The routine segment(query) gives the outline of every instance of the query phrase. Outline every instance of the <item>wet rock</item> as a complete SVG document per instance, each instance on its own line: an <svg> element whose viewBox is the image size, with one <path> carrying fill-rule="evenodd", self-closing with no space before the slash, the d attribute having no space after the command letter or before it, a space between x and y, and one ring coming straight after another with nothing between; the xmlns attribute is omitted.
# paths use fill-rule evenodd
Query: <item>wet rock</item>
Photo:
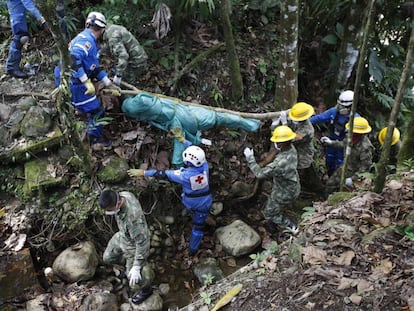
<svg viewBox="0 0 414 311"><path fill-rule="evenodd" d="M112 156L107 159L103 164L104 166L100 169L98 173L98 177L102 182L113 183L117 183L123 180L128 176L127 171L129 168L128 164L126 160L116 156Z"/></svg>
<svg viewBox="0 0 414 311"><path fill-rule="evenodd" d="M87 296L82 304L81 310L84 311L112 311L119 310L118 305L117 297L114 294L106 292L98 292Z"/></svg>
<svg viewBox="0 0 414 311"><path fill-rule="evenodd" d="M20 131L23 136L30 138L34 138L43 136L48 133L52 125L52 121L50 116L42 107L36 106L32 106L25 115L21 123Z"/></svg>
<svg viewBox="0 0 414 311"><path fill-rule="evenodd" d="M7 121L11 113L11 109L10 106L6 105L7 104L0 103L0 122Z"/></svg>
<svg viewBox="0 0 414 311"><path fill-rule="evenodd" d="M227 226L216 229L215 235L219 242L222 246L224 251L229 254L236 257L251 253L254 249L260 245L261 241L260 235L249 226L241 220L237 220Z"/></svg>
<svg viewBox="0 0 414 311"><path fill-rule="evenodd" d="M163 301L160 295L156 293L152 295L143 302L141 304L137 305L131 303L132 309L130 310L149 311L161 311L163 306Z"/></svg>
<svg viewBox="0 0 414 311"><path fill-rule="evenodd" d="M89 280L94 276L98 263L98 256L94 244L90 241L83 241L65 249L55 260L53 264L53 271L61 278L66 281L71 283L83 280Z"/></svg>
<svg viewBox="0 0 414 311"><path fill-rule="evenodd" d="M46 188L54 186L61 185L65 183L66 179L63 174L57 174L56 168L53 164L49 162L49 159L37 159L32 161L25 163L25 179L24 190L26 194L30 194L34 190L39 189L39 187L44 187Z"/></svg>
<svg viewBox="0 0 414 311"><path fill-rule="evenodd" d="M3 164L18 162L24 162L31 158L31 155L34 155L49 149L54 146L58 145L62 140L63 135L59 128L55 127L52 131L47 134L44 138L36 140L23 140L17 141L10 146L10 145L3 149L0 149L0 162Z"/></svg>
<svg viewBox="0 0 414 311"><path fill-rule="evenodd" d="M48 294L42 294L44 295L40 295L33 299L26 302L26 311L46 311L48 310L47 306L48 304L48 300L50 300L50 295Z"/></svg>
<svg viewBox="0 0 414 311"><path fill-rule="evenodd" d="M0 258L0 269L1 273L0 282L0 301L4 301L16 297L24 295L29 296L35 292L42 290L38 282L29 249L26 248L18 252L4 252Z"/></svg>
<svg viewBox="0 0 414 311"><path fill-rule="evenodd" d="M198 264L194 267L194 273L198 280L202 285L210 283L214 283L219 281L225 277L217 262L214 258L202 258Z"/></svg>
<svg viewBox="0 0 414 311"><path fill-rule="evenodd" d="M223 203L221 202L214 202L211 209L210 213L215 216L219 215L223 210Z"/></svg>

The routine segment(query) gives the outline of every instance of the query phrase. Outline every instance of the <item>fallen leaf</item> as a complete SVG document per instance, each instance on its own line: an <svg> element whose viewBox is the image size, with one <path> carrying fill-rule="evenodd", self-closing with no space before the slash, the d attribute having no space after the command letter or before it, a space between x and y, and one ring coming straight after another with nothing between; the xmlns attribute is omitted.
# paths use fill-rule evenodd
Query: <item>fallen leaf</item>
<svg viewBox="0 0 414 311"><path fill-rule="evenodd" d="M337 290L339 290L348 289L356 286L359 282L357 279L347 278L345 277L340 279L340 283L337 288Z"/></svg>
<svg viewBox="0 0 414 311"><path fill-rule="evenodd" d="M327 255L325 251L317 247L313 246L309 246L302 249L303 259L304 263L315 264L319 264L326 263L326 255Z"/></svg>
<svg viewBox="0 0 414 311"><path fill-rule="evenodd" d="M342 265L347 266L351 265L352 259L355 257L355 253L351 250L350 250L341 254L340 256L333 259L333 262L339 265Z"/></svg>
<svg viewBox="0 0 414 311"><path fill-rule="evenodd" d="M359 305L361 303L362 299L363 298L355 293L353 294L349 297L349 298L351 302L357 305Z"/></svg>

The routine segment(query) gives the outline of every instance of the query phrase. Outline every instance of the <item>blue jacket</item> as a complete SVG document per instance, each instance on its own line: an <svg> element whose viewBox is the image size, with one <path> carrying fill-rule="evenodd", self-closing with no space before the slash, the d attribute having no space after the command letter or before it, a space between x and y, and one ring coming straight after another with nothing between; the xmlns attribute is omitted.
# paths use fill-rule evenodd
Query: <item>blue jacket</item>
<svg viewBox="0 0 414 311"><path fill-rule="evenodd" d="M329 138L336 140L343 140L346 135L346 130L345 126L349 119L349 115L345 116L338 113L337 107L333 107L320 114L315 115L310 118L310 122L313 124L317 124L328 123L329 131ZM360 116L357 112L354 116Z"/></svg>
<svg viewBox="0 0 414 311"><path fill-rule="evenodd" d="M192 167L183 167L177 170L168 170L162 171L165 175L166 178L173 182L181 184L182 188L182 201L185 207L193 211L196 211L208 213L212 204L212 195L210 194L209 181L209 173L208 164L206 161L202 166L198 167L190 166ZM153 176L161 171L153 170L145 170L145 176Z"/></svg>
<svg viewBox="0 0 414 311"><path fill-rule="evenodd" d="M78 79L85 75L89 78L95 78L101 81L107 74L99 65L99 48L97 44L96 39L92 33L89 29L85 29L75 37L70 43L69 50L72 60L72 68L74 72L71 77Z"/></svg>

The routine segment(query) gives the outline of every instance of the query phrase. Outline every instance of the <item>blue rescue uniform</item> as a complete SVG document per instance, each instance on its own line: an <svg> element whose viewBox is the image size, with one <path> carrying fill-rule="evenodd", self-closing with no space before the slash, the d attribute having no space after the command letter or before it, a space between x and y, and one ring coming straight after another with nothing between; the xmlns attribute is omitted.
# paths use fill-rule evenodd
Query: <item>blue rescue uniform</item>
<svg viewBox="0 0 414 311"><path fill-rule="evenodd" d="M20 69L20 64L22 56L21 51L23 45L21 41L21 37L29 37L28 28L26 17L26 10L35 17L37 21L41 21L42 17L39 11L31 0L7 0L6 2L10 16L11 26L13 37L12 41L10 45L8 57L6 63L6 72Z"/></svg>
<svg viewBox="0 0 414 311"><path fill-rule="evenodd" d="M329 131L329 138L333 140L337 140L342 141L346 136L346 130L345 126L349 119L350 115L341 115L335 106L320 114L312 116L309 121L313 124L318 124L327 123ZM326 146L326 163L328 176L331 176L335 171L343 162L343 149L330 146ZM360 116L357 112L355 116Z"/></svg>
<svg viewBox="0 0 414 311"><path fill-rule="evenodd" d="M181 184L182 188L182 201L185 207L193 212L193 226L190 239L190 253L194 254L198 249L205 232L203 232L205 221L210 211L212 204L212 196L210 192L209 181L209 173L208 164L206 161L201 167L183 167L177 170L163 170L165 171L149 170L145 170L145 176L152 176L156 178L165 178L173 182Z"/></svg>
<svg viewBox="0 0 414 311"><path fill-rule="evenodd" d="M98 124L100 123L98 119L104 117L104 110L99 101L96 95L86 95L86 86L78 79L86 74L89 79L94 79L101 80L108 75L99 65L99 48L97 44L96 39L89 29L85 29L75 37L71 42L69 48L70 55L72 59L72 68L73 72L70 83L70 88L72 99L72 105L80 112L88 114L88 126L87 133L94 138L101 138L103 135L103 126Z"/></svg>

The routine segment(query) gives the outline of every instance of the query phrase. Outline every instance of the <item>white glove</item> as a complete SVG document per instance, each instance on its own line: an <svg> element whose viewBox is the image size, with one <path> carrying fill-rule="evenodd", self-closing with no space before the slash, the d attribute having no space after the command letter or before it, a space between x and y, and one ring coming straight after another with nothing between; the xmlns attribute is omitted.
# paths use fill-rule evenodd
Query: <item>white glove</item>
<svg viewBox="0 0 414 311"><path fill-rule="evenodd" d="M133 266L129 272L128 275L129 280L129 284L131 287L137 284L141 279L141 267L139 266Z"/></svg>
<svg viewBox="0 0 414 311"><path fill-rule="evenodd" d="M246 147L244 150L244 154L246 158L247 158L254 155L254 153L253 149Z"/></svg>
<svg viewBox="0 0 414 311"><path fill-rule="evenodd" d="M202 138L201 141L202 144L210 146L212 145L212 141L209 139Z"/></svg>
<svg viewBox="0 0 414 311"><path fill-rule="evenodd" d="M353 184L352 178L348 177L347 179L346 177L345 184L347 187L351 187Z"/></svg>
<svg viewBox="0 0 414 311"><path fill-rule="evenodd" d="M288 111L286 109L285 111L281 111L280 114L280 121L282 125L286 125L287 123L287 115Z"/></svg>
<svg viewBox="0 0 414 311"><path fill-rule="evenodd" d="M121 84L122 77L115 75L113 78L113 83L118 86Z"/></svg>
<svg viewBox="0 0 414 311"><path fill-rule="evenodd" d="M106 87L110 86L112 83L110 79L106 76L100 81L104 84L105 88Z"/></svg>
<svg viewBox="0 0 414 311"><path fill-rule="evenodd" d="M330 145L332 144L332 140L328 137L324 136L320 138L320 142L323 144Z"/></svg>

